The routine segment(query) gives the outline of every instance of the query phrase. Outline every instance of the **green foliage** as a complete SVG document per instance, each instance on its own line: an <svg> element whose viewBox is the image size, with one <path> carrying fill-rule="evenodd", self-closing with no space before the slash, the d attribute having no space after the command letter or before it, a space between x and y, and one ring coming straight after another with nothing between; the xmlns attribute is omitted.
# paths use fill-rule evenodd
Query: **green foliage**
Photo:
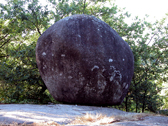
<svg viewBox="0 0 168 126"><path fill-rule="evenodd" d="M12 102L16 101L18 102L22 101L26 99L28 100L29 99L34 100L35 103L43 103L46 101L43 101L45 97L44 94L45 89L46 91L46 87L43 82L40 76L36 65L35 58L35 42L33 42L33 43L29 45L23 44L15 45L15 47L11 46L11 47L9 50L8 54L10 57L6 59L2 60L1 65L0 63L1 68L0 70L1 76L5 81L5 83L3 85L4 89L2 90L6 92L2 93L7 96L3 96L7 101Z"/></svg>
<svg viewBox="0 0 168 126"><path fill-rule="evenodd" d="M132 21L131 26L125 22L125 18L130 18L130 14L128 12L124 13L113 3L110 7L105 4L106 0L92 0L88 1L84 0L74 0L70 2L69 0L48 0L49 5L44 7L39 4L38 0L29 0L25 1L21 0L8 0L7 5L0 4L0 55L0 102L11 103L43 103L52 102L57 103L49 93L40 76L37 67L35 59L35 48L38 37L49 27L51 22L55 22L67 16L75 14L84 14L93 15L109 24L112 28L116 30L130 46L134 55L134 74L129 91L123 103L119 106L117 108L127 111L133 111L140 112L149 111L156 112L163 104L168 102L167 97L159 96L162 89L162 84L167 82L168 78L167 76L168 66L168 28L166 22L167 18L165 18L152 24L148 22L144 19L142 20L137 17Z"/></svg>
<svg viewBox="0 0 168 126"><path fill-rule="evenodd" d="M133 27L133 35L132 33L133 38L127 36L127 39L125 39L130 45L134 54L135 66L134 74L131 85L130 89L127 96L128 100L125 101L126 110L129 111L144 112L145 110L149 110L153 112L156 112L163 104L163 97L159 95L162 89L162 83L168 81L164 78L166 78L167 66L168 59L167 58L168 52L167 48L168 48L167 44L167 40L164 40L167 36L166 32L162 32L161 30L165 30L167 28L166 27L160 30L157 30L164 25L159 23L159 22L154 25L154 23L152 26L155 26L156 28L151 27L150 23L145 22L140 22L141 20L137 21L130 26ZM131 103L132 105L132 102L135 102L135 108L132 109L129 104ZM140 34L145 32L145 30L148 30L148 33L142 35ZM136 43L132 42L135 41Z"/></svg>
<svg viewBox="0 0 168 126"><path fill-rule="evenodd" d="M160 110L159 113L160 114L168 116L168 110Z"/></svg>
<svg viewBox="0 0 168 126"><path fill-rule="evenodd" d="M163 107L162 105L162 109L168 109L168 88L165 89L167 89L164 93L165 95L163 100L165 104L164 105Z"/></svg>
<svg viewBox="0 0 168 126"><path fill-rule="evenodd" d="M0 42L0 50L3 50L0 54L0 80L3 80L2 87L0 88L1 92L1 101L6 103L21 102L46 103L50 101L49 96L45 93L46 87L41 78L38 71L35 58L35 48L38 37L41 35L41 31L45 30L48 27L49 23L48 13L47 9L43 10L42 7L38 5L38 1L34 0L25 2L20 0L10 0L7 5L1 5L2 24L1 31L2 32ZM27 5L27 8L24 6Z"/></svg>

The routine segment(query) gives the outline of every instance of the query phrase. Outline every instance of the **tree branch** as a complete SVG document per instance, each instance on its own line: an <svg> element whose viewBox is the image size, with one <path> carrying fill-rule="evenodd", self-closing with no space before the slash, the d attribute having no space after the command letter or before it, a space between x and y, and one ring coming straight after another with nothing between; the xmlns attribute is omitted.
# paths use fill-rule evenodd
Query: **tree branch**
<svg viewBox="0 0 168 126"><path fill-rule="evenodd" d="M86 0L84 0L84 3L83 14L85 14L86 2Z"/></svg>
<svg viewBox="0 0 168 126"><path fill-rule="evenodd" d="M155 34L152 36L147 45L149 45L153 38L157 33L156 31Z"/></svg>
<svg viewBox="0 0 168 126"><path fill-rule="evenodd" d="M11 38L9 39L0 46L0 48L1 48L11 40Z"/></svg>
<svg viewBox="0 0 168 126"><path fill-rule="evenodd" d="M4 37L0 38L0 41L6 38L9 34L6 34Z"/></svg>

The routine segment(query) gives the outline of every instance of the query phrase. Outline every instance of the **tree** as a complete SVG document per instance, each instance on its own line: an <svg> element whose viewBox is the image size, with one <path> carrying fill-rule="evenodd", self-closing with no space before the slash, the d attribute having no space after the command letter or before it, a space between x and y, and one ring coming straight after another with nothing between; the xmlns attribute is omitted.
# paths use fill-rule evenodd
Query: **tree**
<svg viewBox="0 0 168 126"><path fill-rule="evenodd" d="M35 50L36 42L38 38L45 29L48 28L49 22L48 11L47 9L43 10L42 6L39 6L37 0L29 1L26 2L21 0L11 0L5 5L0 4L1 10L1 32L0 47L1 51L0 75L0 79L5 81L3 81L3 87L1 90L5 91L1 96L5 97L5 101L6 100L10 102L15 101L23 101L24 99L28 99L35 100L36 103L41 103L39 102L45 103L45 98L49 97L45 93L46 89L47 89L40 76L37 67L35 59ZM24 6L27 5L27 8Z"/></svg>
<svg viewBox="0 0 168 126"><path fill-rule="evenodd" d="M136 105L136 112L140 112L140 111L140 107L143 110L141 110L143 113L146 109L155 112L163 105L162 97L158 94L161 92L162 87L162 83L168 81L164 78L166 78L166 76L164 76L168 69L167 70L167 65L166 65L168 60L167 57L168 53L167 48L168 48L167 43L167 39L165 39L167 35L166 32L162 32L167 29L166 27L162 28L164 25L163 26L164 21L160 22L161 23L157 22L156 23L152 25L146 22L146 21L141 24L136 26L138 27L136 28L142 28L143 30L144 26L143 27L144 23L148 29L149 30L147 34L143 36L140 36L134 32L134 38L136 38L136 44L132 46L133 54L134 52L135 64L135 70L131 88L127 97L132 97L131 101L132 100L135 101ZM143 31L137 30L137 31L141 32L145 32L145 28ZM130 41L129 39L125 41ZM134 30L136 31L135 27Z"/></svg>
<svg viewBox="0 0 168 126"><path fill-rule="evenodd" d="M40 77L35 60L35 47L38 37L49 27L51 22L55 22L67 16L75 14L86 14L93 15L109 24L112 28L118 32L121 37L130 45L134 55L134 65L135 67L134 74L129 91L123 103L119 108L128 111L144 112L146 110L156 112L162 104L163 99L159 94L162 88L162 83L168 81L166 74L168 70L167 64L168 62L168 35L167 37L168 28L165 24L166 22L166 18L153 24L147 22L145 19L141 20L137 17L133 20L131 26L125 22L125 18L130 18L130 14L128 12L124 13L113 3L110 7L105 4L106 0L92 0L88 1L84 0L75 0L70 2L67 0L55 1L57 0L48 0L50 6L42 7L37 0L29 0L25 1L19 0L9 0L7 5L0 5L1 10L0 27L1 25L0 44L0 78L1 82L6 84L0 88L2 92L6 89L7 95L1 92L0 97L7 98L18 101L22 101L25 99L36 99L36 103L49 101L46 91L46 87ZM48 100L43 101L44 97Z"/></svg>

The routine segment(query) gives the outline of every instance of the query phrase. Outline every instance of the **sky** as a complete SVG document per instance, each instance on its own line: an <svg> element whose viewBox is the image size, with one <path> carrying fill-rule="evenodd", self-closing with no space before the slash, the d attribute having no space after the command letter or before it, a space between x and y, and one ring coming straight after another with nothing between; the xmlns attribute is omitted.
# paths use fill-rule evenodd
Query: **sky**
<svg viewBox="0 0 168 126"><path fill-rule="evenodd" d="M156 20L159 20L165 17L165 13L168 13L168 0L115 0L115 4L119 7L123 8L125 7L127 12L131 13L131 15L135 17L136 16L138 16L140 18L144 18L146 13L148 16L149 14L149 18L148 20L152 22Z"/></svg>

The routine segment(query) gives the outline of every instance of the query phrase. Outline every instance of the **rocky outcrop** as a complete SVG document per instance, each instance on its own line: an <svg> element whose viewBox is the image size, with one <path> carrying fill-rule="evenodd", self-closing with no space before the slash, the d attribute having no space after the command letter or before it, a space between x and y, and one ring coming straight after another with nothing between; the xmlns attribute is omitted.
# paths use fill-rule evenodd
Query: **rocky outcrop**
<svg viewBox="0 0 168 126"><path fill-rule="evenodd" d="M66 103L78 104L95 105L117 105L121 103L126 95L127 91L128 91L133 74L134 65L134 61L132 52L128 44L118 35L116 31L112 29L109 25L93 16L83 15L72 15L74 16L67 17L57 22L49 28L39 37L36 48L36 59L37 63L41 76L47 87L52 96L58 101Z"/></svg>

